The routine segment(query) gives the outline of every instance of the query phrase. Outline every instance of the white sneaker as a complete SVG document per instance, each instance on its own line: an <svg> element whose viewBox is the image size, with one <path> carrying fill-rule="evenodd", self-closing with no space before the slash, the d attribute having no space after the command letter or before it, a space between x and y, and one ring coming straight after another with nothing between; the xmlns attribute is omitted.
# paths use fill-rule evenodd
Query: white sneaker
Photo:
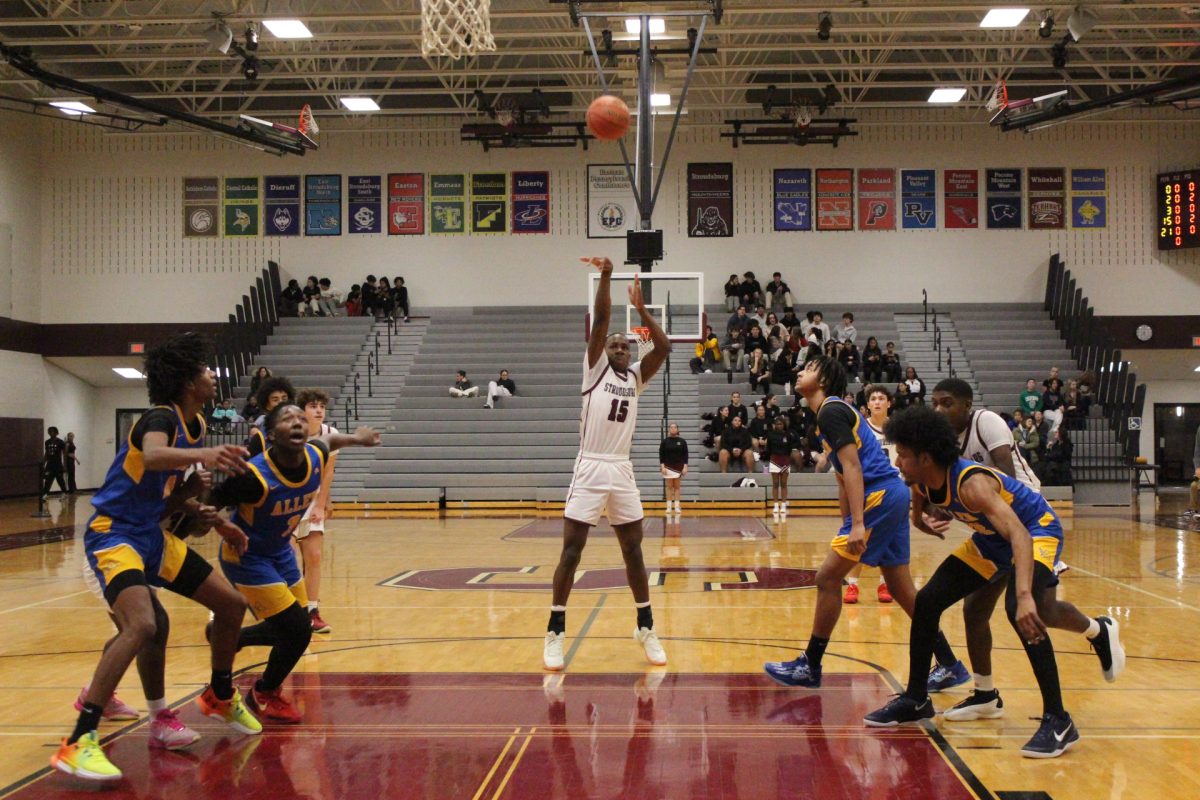
<svg viewBox="0 0 1200 800"><path fill-rule="evenodd" d="M665 666L667 662L667 657L655 630L651 628L638 628L634 634L634 638L643 646L647 660L657 666Z"/></svg>
<svg viewBox="0 0 1200 800"><path fill-rule="evenodd" d="M781 508L780 512L781 516L786 517L788 512L788 504L789 503L785 502L781 504Z"/></svg>
<svg viewBox="0 0 1200 800"><path fill-rule="evenodd" d="M564 668L564 649L565 633L555 633L547 631L544 644L543 662L546 670L559 671Z"/></svg>
<svg viewBox="0 0 1200 800"><path fill-rule="evenodd" d="M780 505L777 501L773 506L773 511L772 509L773 516L778 516L780 512Z"/></svg>
<svg viewBox="0 0 1200 800"><path fill-rule="evenodd" d="M681 501L677 500L675 503L675 511L676 515L681 515L682 513Z"/></svg>

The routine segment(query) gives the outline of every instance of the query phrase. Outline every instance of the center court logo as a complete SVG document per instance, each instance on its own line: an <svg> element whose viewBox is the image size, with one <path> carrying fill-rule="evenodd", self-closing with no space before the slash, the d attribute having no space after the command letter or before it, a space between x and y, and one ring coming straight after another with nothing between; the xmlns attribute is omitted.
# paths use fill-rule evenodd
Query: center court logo
<svg viewBox="0 0 1200 800"><path fill-rule="evenodd" d="M621 205L613 202L608 202L599 209L598 216L601 227L606 230L611 231L620 230L625 224L625 212Z"/></svg>

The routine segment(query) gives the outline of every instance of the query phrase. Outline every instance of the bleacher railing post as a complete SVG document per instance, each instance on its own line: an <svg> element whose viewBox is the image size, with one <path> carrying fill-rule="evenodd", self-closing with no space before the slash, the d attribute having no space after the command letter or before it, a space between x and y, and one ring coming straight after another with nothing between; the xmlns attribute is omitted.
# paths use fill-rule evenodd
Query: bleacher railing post
<svg viewBox="0 0 1200 800"><path fill-rule="evenodd" d="M928 332L928 294L926 289L922 289L922 294L923 298L922 302L923 308L922 314L923 318L923 331Z"/></svg>
<svg viewBox="0 0 1200 800"><path fill-rule="evenodd" d="M368 396L373 398L373 387L372 376L374 364L373 358L374 354L370 352L368 354L367 370L368 390Z"/></svg>
<svg viewBox="0 0 1200 800"><path fill-rule="evenodd" d="M356 370L354 374L353 392L354 416L356 420L360 419L359 410L360 373Z"/></svg>
<svg viewBox="0 0 1200 800"><path fill-rule="evenodd" d="M379 375L380 348L380 339L379 334L376 330L374 337L374 357L375 374Z"/></svg>

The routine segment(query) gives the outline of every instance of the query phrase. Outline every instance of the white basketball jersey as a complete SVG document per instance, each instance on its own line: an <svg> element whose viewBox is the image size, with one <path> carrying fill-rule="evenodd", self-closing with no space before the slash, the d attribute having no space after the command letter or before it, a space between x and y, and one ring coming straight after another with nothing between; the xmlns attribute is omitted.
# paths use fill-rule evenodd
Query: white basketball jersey
<svg viewBox="0 0 1200 800"><path fill-rule="evenodd" d="M633 435L637 417L638 398L643 390L640 362L634 362L623 376L615 372L610 365L606 354L602 354L596 364L589 367L586 352L584 358L584 375L582 383L581 436L580 456L610 461L629 460Z"/></svg>
<svg viewBox="0 0 1200 800"><path fill-rule="evenodd" d="M963 457L990 467L997 467L990 452L1000 446L1009 447L1015 471L1014 477L1034 491L1040 493L1041 486L1040 481L1017 447L1007 423L996 412L980 409L972 411L966 430L959 435L960 453Z"/></svg>
<svg viewBox="0 0 1200 800"><path fill-rule="evenodd" d="M869 427L875 435L893 467L897 465L897 452L895 446L885 436L883 429L876 427L871 421L869 417L863 417Z"/></svg>

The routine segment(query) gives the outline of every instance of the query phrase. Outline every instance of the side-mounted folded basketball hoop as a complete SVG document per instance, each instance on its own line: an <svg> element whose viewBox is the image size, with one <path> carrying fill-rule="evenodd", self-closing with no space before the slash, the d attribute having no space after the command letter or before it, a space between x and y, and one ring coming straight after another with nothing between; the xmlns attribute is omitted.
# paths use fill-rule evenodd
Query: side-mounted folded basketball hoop
<svg viewBox="0 0 1200 800"><path fill-rule="evenodd" d="M421 51L424 56L439 56L457 60L466 55L495 51L496 47L490 26L490 0L421 0L422 30Z"/></svg>

